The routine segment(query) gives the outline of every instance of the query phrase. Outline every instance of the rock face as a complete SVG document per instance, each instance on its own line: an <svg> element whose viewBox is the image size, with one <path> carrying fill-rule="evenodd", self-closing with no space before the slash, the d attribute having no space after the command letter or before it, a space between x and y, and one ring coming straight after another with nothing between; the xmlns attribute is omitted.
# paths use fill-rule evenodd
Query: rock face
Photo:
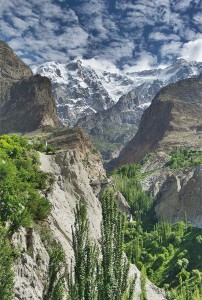
<svg viewBox="0 0 202 300"><path fill-rule="evenodd" d="M139 163L145 155L158 149L168 150L176 147L189 146L197 149L201 149L202 129L202 80L199 76L199 78L188 79L169 85L161 90L153 100L151 105L143 114L138 131L134 138L127 144L120 154L119 158L115 161L115 165L119 166L126 163Z"/></svg>
<svg viewBox="0 0 202 300"><path fill-rule="evenodd" d="M43 299L43 293L45 284L47 284L48 273L49 263L50 258L41 240L40 236L36 230L30 229L26 230L23 228L14 235L13 240L13 244L17 250L22 253L18 259L17 259L15 267L15 300L34 300Z"/></svg>
<svg viewBox="0 0 202 300"><path fill-rule="evenodd" d="M166 300L165 292L161 289L155 286L152 282L147 279L146 282L146 291L147 299L150 300ZM141 273L137 268L135 265L130 265L130 274L134 276L135 273L137 277L136 278L135 288L134 295L134 300L139 300L141 295Z"/></svg>
<svg viewBox="0 0 202 300"><path fill-rule="evenodd" d="M198 166L198 167L186 170L180 174L173 175L167 176L167 177L162 187L157 195L157 201L155 210L156 214L159 219L165 219L169 220L173 222L186 219L190 223L195 227L202 228L202 166Z"/></svg>
<svg viewBox="0 0 202 300"><path fill-rule="evenodd" d="M171 222L175 222L187 219L188 223L190 223L195 227L202 228L202 165L188 167L177 169L168 169L167 164L171 157L167 154L161 151L159 151L151 156L147 161L143 163L141 170L145 175L142 180L142 185L143 189L150 192L156 200L155 205L155 209L156 215L159 220L165 219Z"/></svg>
<svg viewBox="0 0 202 300"><path fill-rule="evenodd" d="M24 76L29 76L33 75L32 71L31 70L24 62L20 60L16 54L14 52L5 42L1 41L0 45L0 49L1 57L0 55L1 69L1 77L4 77L8 79L14 80L18 80L22 78Z"/></svg>
<svg viewBox="0 0 202 300"><path fill-rule="evenodd" d="M57 116L55 102L52 93L50 80L39 75L33 76L31 69L27 66L17 57L9 46L3 42L0 41L0 63L1 67L0 88L0 134L14 132L18 132L23 133L33 131L39 128L52 128L60 125L60 123Z"/></svg>

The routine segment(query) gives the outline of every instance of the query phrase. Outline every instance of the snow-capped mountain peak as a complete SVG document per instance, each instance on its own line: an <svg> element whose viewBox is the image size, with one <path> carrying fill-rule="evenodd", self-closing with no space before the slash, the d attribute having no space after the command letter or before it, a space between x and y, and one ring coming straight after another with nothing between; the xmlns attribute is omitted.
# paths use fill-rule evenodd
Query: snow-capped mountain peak
<svg viewBox="0 0 202 300"><path fill-rule="evenodd" d="M81 118L89 114L105 110L113 106L122 96L127 94L134 89L138 92L139 98L139 107L146 108L158 91L164 86L182 79L199 75L202 71L202 63L188 62L183 59L178 59L171 65L163 69L162 68L137 72L122 72L118 70L111 69L106 66L111 64L105 62L102 68L100 63L93 62L90 60L78 59L66 64L62 64L55 62L48 62L35 68L33 72L49 77L53 85L53 91L55 95L60 119L67 125L73 126Z"/></svg>

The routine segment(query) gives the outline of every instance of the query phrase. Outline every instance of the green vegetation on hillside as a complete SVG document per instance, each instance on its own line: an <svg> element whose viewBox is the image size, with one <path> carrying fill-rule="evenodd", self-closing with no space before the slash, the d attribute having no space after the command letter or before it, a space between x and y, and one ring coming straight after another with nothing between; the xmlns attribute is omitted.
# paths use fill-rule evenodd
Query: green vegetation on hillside
<svg viewBox="0 0 202 300"><path fill-rule="evenodd" d="M48 181L52 180L51 175L41 171L39 167L39 158L37 153L33 148L33 146L29 144L27 140L16 135L2 135L0 138L0 195L1 199L0 206L0 221L4 223L9 222L10 229L15 230L21 226L30 226L32 222L42 220L48 216L51 208L50 204L46 198L42 196L38 191L46 192Z"/></svg>
<svg viewBox="0 0 202 300"><path fill-rule="evenodd" d="M164 287L167 292L167 296L169 300L200 300L202 296L202 230L189 226L184 222L179 222L174 224L170 224L165 221L158 223L154 216L153 201L151 197L141 189L140 181L141 177L140 166L136 165L127 165L113 172L112 176L117 188L122 192L128 202L131 206L131 211L134 221L128 222L125 231L125 250L127 255L131 262L136 264L141 269L145 269L148 277L153 283L160 287Z"/></svg>
<svg viewBox="0 0 202 300"><path fill-rule="evenodd" d="M13 281L13 276L12 265L16 256L15 251L11 248L10 241L12 234L18 230L20 226L29 227L35 222L44 220L50 212L51 206L47 199L41 194L45 194L49 191L50 186L53 181L51 174L45 173L40 170L39 156L33 145L30 144L27 139L14 135L2 135L0 138L0 289L1 299L9 300L13 299L12 294L14 284Z"/></svg>
<svg viewBox="0 0 202 300"><path fill-rule="evenodd" d="M184 148L182 149L174 150L170 153L171 157L170 161L165 165L169 167L170 168L175 169L192 166L196 166L200 164L202 164L202 151L190 149L188 148Z"/></svg>
<svg viewBox="0 0 202 300"><path fill-rule="evenodd" d="M147 193L142 190L140 181L141 181L142 174L140 170L140 165L132 164L130 165L125 165L118 169L113 171L112 176L113 180L116 185L116 189L120 191L123 195L127 201L130 206L130 211L132 215L144 228L149 228L151 224L153 227L153 218L154 214L153 207L153 198Z"/></svg>

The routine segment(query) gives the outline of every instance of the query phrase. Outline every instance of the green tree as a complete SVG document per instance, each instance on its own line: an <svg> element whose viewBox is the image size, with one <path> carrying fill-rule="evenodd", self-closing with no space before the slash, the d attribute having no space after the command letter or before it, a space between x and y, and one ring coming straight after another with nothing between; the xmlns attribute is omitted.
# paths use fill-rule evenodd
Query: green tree
<svg viewBox="0 0 202 300"><path fill-rule="evenodd" d="M63 250L60 244L55 244L53 245L52 246L52 252L50 253L49 270L49 284L46 292L43 297L43 300L62 300L64 295L64 273L62 269L65 267L65 255Z"/></svg>
<svg viewBox="0 0 202 300"><path fill-rule="evenodd" d="M141 272L141 279L140 277L141 285L141 289L140 300L147 300L146 287L146 271L144 266L143 265Z"/></svg>
<svg viewBox="0 0 202 300"><path fill-rule="evenodd" d="M73 240L74 260L75 258L74 267L72 265L68 277L69 299L76 300L87 300L96 299L97 295L97 278L96 274L97 266L97 261L98 253L96 245L91 243L89 237L89 222L87 218L87 211L86 206L80 203L76 205L75 214L75 220L74 227L72 227L72 236Z"/></svg>
<svg viewBox="0 0 202 300"><path fill-rule="evenodd" d="M87 218L87 211L85 206L81 204L77 204L75 212L75 222L72 231L73 240L74 260L71 265L70 271L67 278L69 293L69 300L122 300L132 300L134 288L134 279L130 281L128 277L129 269L129 263L127 260L123 251L124 231L124 217L118 210L117 205L114 199L113 192L108 191L104 193L102 204L103 221L102 226L101 249L102 255L99 261L98 257L98 251L97 246L89 241L89 222Z"/></svg>
<svg viewBox="0 0 202 300"><path fill-rule="evenodd" d="M103 216L102 233L102 288L100 291L99 299L112 300L120 300L123 296L128 287L128 283L129 263L126 258L123 251L124 235L124 217L118 210L117 204L114 199L113 191L108 190L104 193L102 201L102 212Z"/></svg>

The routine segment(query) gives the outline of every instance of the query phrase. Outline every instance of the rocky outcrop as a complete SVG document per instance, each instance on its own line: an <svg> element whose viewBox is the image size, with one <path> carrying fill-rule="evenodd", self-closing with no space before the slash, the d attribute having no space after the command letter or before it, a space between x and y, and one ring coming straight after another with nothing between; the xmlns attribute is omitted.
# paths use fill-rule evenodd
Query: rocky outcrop
<svg viewBox="0 0 202 300"><path fill-rule="evenodd" d="M19 80L23 77L28 77L33 75L33 74L30 68L21 60L18 57L14 52L5 42L1 41L0 42L0 63L1 81L4 77L5 80L14 80L18 81Z"/></svg>
<svg viewBox="0 0 202 300"><path fill-rule="evenodd" d="M166 300L165 292L161 289L155 286L151 281L147 279L146 282L146 291L147 299L150 300ZM132 276L136 275L137 276L136 278L134 296L134 300L138 300L140 299L141 291L141 273L137 268L135 265L130 265L130 275Z"/></svg>
<svg viewBox="0 0 202 300"><path fill-rule="evenodd" d="M36 130L40 128L42 129L53 128L60 125L60 123L57 116L55 102L52 93L50 80L48 78L38 75L34 77L29 67L24 64L14 53L12 49L8 45L1 41L0 42L0 63L1 67L0 88L0 134L13 132L24 133Z"/></svg>
<svg viewBox="0 0 202 300"><path fill-rule="evenodd" d="M16 250L20 252L20 256L17 258L15 266L15 276L14 280L15 288L15 300L34 300L43 299L44 286L46 286L48 281L49 257L47 251L42 242L39 234L36 230L32 229L27 229L21 228L13 237L12 242Z"/></svg>
<svg viewBox="0 0 202 300"><path fill-rule="evenodd" d="M158 149L168 150L176 147L189 146L197 149L201 149L202 129L202 80L199 76L199 78L188 79L169 85L161 90L153 100L151 106L143 113L138 131L134 138L130 141L122 151L118 159L114 163L115 166L119 166L126 163L138 163L143 159L145 155Z"/></svg>

